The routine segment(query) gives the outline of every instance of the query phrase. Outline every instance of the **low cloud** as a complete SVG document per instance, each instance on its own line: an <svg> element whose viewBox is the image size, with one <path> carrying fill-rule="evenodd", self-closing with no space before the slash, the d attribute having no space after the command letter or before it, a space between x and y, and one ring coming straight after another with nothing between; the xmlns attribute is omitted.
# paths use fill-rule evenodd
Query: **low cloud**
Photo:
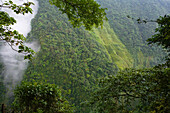
<svg viewBox="0 0 170 113"><path fill-rule="evenodd" d="M3 42L2 41L1 46L0 52L1 60L4 65L4 70L2 74L0 74L4 76L4 83L8 90L9 91L13 89L13 87L15 87L18 82L22 80L22 77L24 72L27 67L27 64L28 60L24 60L24 55L22 54L17 53L16 51L12 50L10 46ZM31 6L32 10L33 8L33 14L24 14L26 15L18 14L14 13L12 10L5 8L0 9L2 12L2 10L9 13L10 16L15 18L17 22L16 24L11 27L16 30L21 34L23 34L26 38L27 34L31 31L31 21L34 17L36 14L38 10L38 1L36 0L29 0L29 2L33 2L35 5ZM31 43L25 43L29 48L30 46L33 50L37 51L40 46L39 45L37 42L33 42ZM24 2L27 2L27 0L11 0L15 3L19 5L20 5Z"/></svg>

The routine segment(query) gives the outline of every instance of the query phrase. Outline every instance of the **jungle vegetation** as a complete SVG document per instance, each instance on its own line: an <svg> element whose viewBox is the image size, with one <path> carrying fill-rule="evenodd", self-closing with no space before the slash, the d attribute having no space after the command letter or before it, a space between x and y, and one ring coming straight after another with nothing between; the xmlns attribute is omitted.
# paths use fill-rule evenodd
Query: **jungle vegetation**
<svg viewBox="0 0 170 113"><path fill-rule="evenodd" d="M166 50L168 54L167 55L164 64L160 64L152 68L138 69L130 69L128 68L124 70L119 72L117 75L104 77L105 78L100 79L99 83L99 87L92 95L92 99L85 104L89 105L92 109L92 111L102 113L113 113L111 112L120 113L124 113L135 112L139 113L143 112L148 113L167 113L170 109L169 91L170 87L169 88L170 80L170 56L169 52L170 47L170 43L168 43L170 40L170 15L165 15L164 17L160 17L160 18L154 21L158 23L159 27L154 31L157 33L146 41L150 44L156 43L154 44L160 45ZM147 20L142 20L138 19L138 22L150 22ZM153 22L153 20L149 21Z"/></svg>
<svg viewBox="0 0 170 113"><path fill-rule="evenodd" d="M160 47L148 45L146 41L149 38L149 43L158 43L162 46L165 47L164 42L169 42L160 39L161 35L160 34L154 35L154 39L150 38L155 33L156 23L138 24L137 21L127 18L127 16L153 19L157 19L160 15L169 13L169 7L164 2L149 0L151 1L129 0L118 0L120 1L112 0L96 0L103 8L98 11L102 13L97 16L109 21L101 21L101 18L97 23L95 16L91 16L83 15L82 9L89 14L93 12L88 10L87 6L91 11L91 7L88 3L82 6L81 1L77 0L78 1L67 0L64 4L62 0L50 0L50 4L47 0L39 0L39 9L37 14L32 21L32 29L27 37L27 41L31 41L38 40L41 46L41 50L37 54L35 58L30 61L24 76L24 80L29 83L33 79L37 81L45 80L46 83L52 84L56 84L62 92L62 97L69 101L70 105L74 104L74 112L109 112L159 112L157 111L166 112L168 105L166 104L168 95L168 81L169 69L165 65L160 68L147 68L149 67L157 65L162 62L162 58L168 53L166 51L162 51ZM93 109L89 108L89 106L84 106L80 103L89 101ZM82 7L79 9L74 9L76 2L80 2L77 7ZM1 85L0 91L5 92L5 86ZM157 30L158 32L162 32L161 25ZM95 23L96 28L91 28ZM94 0L88 0L95 4ZM126 68L138 68L136 69L124 69ZM97 4L93 6L101 7ZM162 18L160 22L167 18ZM156 36L161 40L156 40ZM158 97L153 101L152 101L154 97ZM103 25L102 29L98 26ZM3 81L3 75L0 80ZM57 5L52 7L51 4ZM104 11L107 7L106 14ZM156 22L160 25L163 23ZM107 18L103 17L107 14ZM163 49L169 50L169 45L168 48ZM123 89L125 85L127 89ZM3 97L3 93L1 93L1 97ZM84 25L84 28L79 26ZM85 17L88 18L86 22ZM23 84L21 82L21 89ZM92 99L88 100L90 96ZM156 5L150 5L154 3ZM3 70L3 64L1 69ZM145 105L152 104L149 106ZM168 37L164 39L169 39ZM113 104L110 108L109 106Z"/></svg>

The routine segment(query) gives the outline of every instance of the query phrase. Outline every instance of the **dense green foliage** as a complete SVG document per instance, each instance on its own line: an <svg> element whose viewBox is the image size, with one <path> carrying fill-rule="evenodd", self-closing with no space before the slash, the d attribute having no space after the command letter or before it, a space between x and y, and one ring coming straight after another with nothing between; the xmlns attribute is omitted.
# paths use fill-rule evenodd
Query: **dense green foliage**
<svg viewBox="0 0 170 113"><path fill-rule="evenodd" d="M170 69L168 68L166 69L153 68L149 69L138 70L132 69L127 69L121 72L115 76L109 76L104 78L100 80L99 85L100 83L100 88L94 93L90 102L88 102L93 110L96 112L102 113L102 112L106 113L110 113L114 112L118 113L137 112L145 112L162 113L166 113L170 110L169 103L170 103L169 98L169 92L170 76L169 78L170 73Z"/></svg>
<svg viewBox="0 0 170 113"><path fill-rule="evenodd" d="M113 75L117 72L118 68L133 67L133 66L138 67L150 66L159 62L155 54L158 49L150 47L143 41L146 39L145 36L151 36L151 33L146 31L153 31L149 29L151 29L152 25L143 28L142 31L138 28L137 21L136 23L132 20L128 20L126 13L122 13L123 7L120 11L120 15L115 15L114 13L119 13L118 9L112 11L112 7L106 7L111 3L108 1L101 1L102 6L108 8L108 12L111 11L112 13L108 13L109 20L111 14L115 17L117 21L110 21L104 23L103 29L93 29L91 32L85 31L83 27L78 28L73 28L69 23L66 15L61 15L62 13L57 10L56 7L52 6L45 0L40 0L38 13L32 22L32 29L28 36L28 40L39 40L41 48L36 57L29 65L24 77L28 78L32 78L38 75L37 79L41 79L43 76L48 82L58 84L61 89L67 90L71 93L65 95L70 102L74 103L77 109L77 112L88 112L88 109L85 107L80 108L80 103L88 98L90 93L99 86L96 83L96 79L104 76ZM140 46L133 45L135 44L140 45Z"/></svg>
<svg viewBox="0 0 170 113"><path fill-rule="evenodd" d="M98 112L112 113L113 111L119 113L133 112L137 112L162 113L166 113L170 110L170 106L169 93L170 85L169 87L170 81L170 74L169 59L170 55L168 54L166 61L167 61L165 64L156 66L156 67L149 69L135 70L137 69L127 69L121 72L115 76L109 76L104 78L100 80L99 85L100 86L98 90L92 95L92 99L88 102L87 102L92 108L93 111ZM155 43L162 46L165 49L169 52L169 45L168 41L170 40L170 36L169 31L170 30L169 23L169 17L170 16L166 15L163 17L159 17L161 18L154 22L157 22L159 26L156 30L157 34L152 36L154 37L148 39L149 44ZM146 23L148 22L146 21L142 21Z"/></svg>
<svg viewBox="0 0 170 113"><path fill-rule="evenodd" d="M151 0L102 0L98 0L98 3L100 3L102 7L106 7L108 10L106 11L110 27L113 29L117 36L125 46L134 60L133 64L136 69L136 67L140 68L145 67L149 67L149 65L155 65L159 63L160 63L161 58L164 53L161 53L161 52L157 47L153 46L152 47L147 44L146 40L151 37L154 33L154 29L156 28L156 24L152 23L144 24L139 24L135 21L137 20L128 19L127 16L128 15L135 18L141 17L139 18L144 19L151 19L156 20L160 15L164 15L170 13L170 7L168 7L169 1ZM153 54L155 55L153 58ZM124 56L121 57L124 58Z"/></svg>
<svg viewBox="0 0 170 113"><path fill-rule="evenodd" d="M14 91L15 99L15 100L13 104L15 109L15 113L17 110L18 112L21 111L25 113L46 113L73 113L73 110L69 104L62 96L60 89L54 84L50 84L43 82L39 82L31 81L33 82L22 81L22 82L19 86L18 85Z"/></svg>
<svg viewBox="0 0 170 113"><path fill-rule="evenodd" d="M67 16L69 20L74 27L81 27L79 26L84 25L86 29L91 30L94 24L97 28L98 27L103 25L103 20L107 20L105 10L104 8L100 8L100 6L96 1L92 0L60 0L49 0L49 2L53 5L57 6L58 9L63 13L67 14Z"/></svg>
<svg viewBox="0 0 170 113"><path fill-rule="evenodd" d="M103 22L103 29L97 28L91 30L93 31L86 31L83 27L77 28L73 28L71 24L75 24L73 22L69 23L68 20L73 19L72 16L75 14L77 18L83 13L83 18L89 18L88 22L91 16L87 16L79 9L75 9L80 13L74 12L72 5L75 3L73 0L66 0L69 4L62 4L60 8L66 8L66 10L58 9L50 4L47 0L39 0L39 9L37 14L32 21L32 29L27 38L29 41L38 40L41 47L40 51L36 55L35 59L29 62L29 65L25 73L25 79L36 78L35 80L39 80L43 78L49 83L57 84L63 91L68 93L63 93L67 100L76 106L76 112L90 112L87 107L81 107L80 103L87 100L89 97L91 92L98 88L98 84L96 84L96 80L101 77L112 75L114 75L119 69L123 69L127 67L148 67L156 64L160 62L160 60L163 55L161 51L156 47L151 47L146 44L145 40L150 37L154 31L153 28L156 26L151 24L147 25L139 25L131 19L125 18L129 15L134 17L151 18L155 18L162 13L166 13L169 7L166 7L158 2L156 3L152 0L148 1L132 0L98 0L97 2L101 4L103 8L108 8L107 15L109 22ZM82 6L90 7L90 13L87 8L83 10L91 14L93 9L88 3ZM89 25L102 25L102 21L95 23L97 20L93 24L89 23L90 24L84 27L89 30ZM86 23L86 22L78 20L75 26L78 26ZM69 17L69 11L73 11L73 15ZM85 2L89 0L75 0L78 2L84 1ZM55 0L55 2L64 2L61 0ZM73 1L71 5L68 2ZM153 7L152 2L156 4ZM91 3L96 4L96 1ZM147 13L152 11L154 13ZM99 12L103 10L102 8ZM101 13L104 15L106 13ZM61 13L65 13L64 15Z"/></svg>

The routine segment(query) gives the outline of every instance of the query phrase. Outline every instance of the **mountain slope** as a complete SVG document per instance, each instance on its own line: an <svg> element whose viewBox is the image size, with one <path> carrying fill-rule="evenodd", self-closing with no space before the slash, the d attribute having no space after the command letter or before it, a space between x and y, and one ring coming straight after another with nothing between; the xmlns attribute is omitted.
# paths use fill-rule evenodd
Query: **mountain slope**
<svg viewBox="0 0 170 113"><path fill-rule="evenodd" d="M168 1L162 0L164 1L156 0L128 0L108 0L102 1L104 0L98 0L99 3L104 7L108 8L107 13L107 18L108 16L110 26L111 26L121 41L126 47L132 56L134 60L134 67L141 67L152 66L160 62L161 62L162 53L161 50L156 47L151 47L147 45L146 40L147 39L151 37L154 33L154 29L156 28L156 23L139 24L134 20L129 19L128 20L127 15L129 15L134 18L139 18L151 20L156 20L161 15L169 14L170 12L170 7L166 7L170 2L170 1L166 0Z"/></svg>
<svg viewBox="0 0 170 113"><path fill-rule="evenodd" d="M117 67L106 50L105 46L101 43L102 39L93 31L89 32L81 28L73 28L69 23L66 16L61 14L55 7L50 6L47 1L43 0L39 2L40 7L38 13L35 18L32 22L32 29L27 38L30 40L38 39L41 46L41 50L37 53L37 57L31 62L26 72L26 77L37 77L37 79L42 78L46 79L48 82L55 83L62 87L63 89L70 90L70 97L69 99L73 101L76 105L79 105L81 101L85 100L88 96L89 92L95 88L95 84L96 78L109 75L113 75L117 71Z"/></svg>
<svg viewBox="0 0 170 113"><path fill-rule="evenodd" d="M133 1L127 0L126 1L120 0L105 0L107 1L97 0L104 7L108 7L108 12L107 10L109 21L105 23L103 29L98 28L91 31L87 31L82 28L72 28L67 19L66 15L62 15L54 6L50 6L47 0L39 0L40 7L38 13L35 18L32 22L32 30L28 36L29 41L38 40L41 46L41 50L37 54L36 58L30 63L28 68L25 74L26 78L35 77L38 79L44 79L49 82L58 84L62 89L69 91L69 95L66 94L67 98L74 103L79 111L86 110L79 107L80 103L88 98L90 92L91 92L97 87L96 83L96 79L104 76L111 75L117 72L118 68L123 69L127 67L144 67L153 65L158 63L163 55L157 53L161 53L161 50L158 48L148 46L145 41L154 31L155 25L151 24L145 25L139 25L134 21L125 17L128 15L135 17L152 18L158 18L154 14L159 15L166 12L166 8L162 8L159 3L155 2L157 7L152 6L153 0L149 2L143 2L132 0ZM148 11L152 11L152 7L154 11L153 14L148 14ZM158 9L155 11L154 8Z"/></svg>

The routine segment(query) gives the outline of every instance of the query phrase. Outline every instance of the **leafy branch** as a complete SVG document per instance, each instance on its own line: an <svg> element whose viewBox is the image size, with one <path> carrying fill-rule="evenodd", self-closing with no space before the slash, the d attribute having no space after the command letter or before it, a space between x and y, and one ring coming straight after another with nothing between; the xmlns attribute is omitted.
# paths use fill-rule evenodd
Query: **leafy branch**
<svg viewBox="0 0 170 113"><path fill-rule="evenodd" d="M24 45L24 42L26 39L23 35L18 33L18 31L14 30L12 30L11 25L13 25L17 22L16 21L13 17L10 17L8 13L3 11L0 11L0 40L6 42L12 49L13 50L18 52L19 53L25 54L25 59L32 59L33 56L35 52L30 48ZM6 1L0 5L0 8L7 8L12 10L17 14L22 14L24 15L26 13L32 13L32 8L31 10L30 6L35 4L31 2L24 3L21 5L17 5L15 4L10 0L8 2ZM18 49L17 50L14 46L18 47Z"/></svg>

